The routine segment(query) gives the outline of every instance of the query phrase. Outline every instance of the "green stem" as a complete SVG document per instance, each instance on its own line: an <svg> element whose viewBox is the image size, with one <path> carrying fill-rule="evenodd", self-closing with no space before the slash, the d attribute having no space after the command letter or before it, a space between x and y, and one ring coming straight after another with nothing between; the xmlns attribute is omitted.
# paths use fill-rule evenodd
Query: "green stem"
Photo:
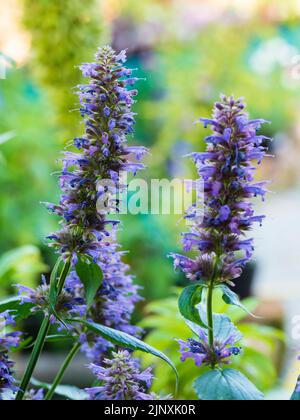
<svg viewBox="0 0 300 420"><path fill-rule="evenodd" d="M81 346L80 343L76 343L69 353L59 371L50 389L47 393L45 397L45 400L51 400L55 393L55 391L57 387L61 382L64 376L67 369L74 358L78 352Z"/></svg>
<svg viewBox="0 0 300 420"><path fill-rule="evenodd" d="M25 372L21 383L19 392L17 393L16 400L22 400L27 389L32 376L43 348L44 343L48 333L50 326L50 317L46 317L43 321L38 334L31 356L27 367Z"/></svg>
<svg viewBox="0 0 300 420"><path fill-rule="evenodd" d="M29 385L32 376L44 346L46 338L48 334L50 327L50 320L51 315L45 317L42 323L28 364L22 379L20 387L15 400L23 400L25 394ZM70 261L66 261L58 281L58 297L61 292L64 286L64 284L70 268Z"/></svg>
<svg viewBox="0 0 300 420"><path fill-rule="evenodd" d="M213 312L213 294L215 285L218 275L218 267L220 259L219 255L217 255L214 268L214 272L210 282L209 285L207 295L207 313L208 333L208 337L209 345L213 352L214 348L214 333ZM216 364L212 360L211 367L213 369L214 369Z"/></svg>
<svg viewBox="0 0 300 420"><path fill-rule="evenodd" d="M70 270L71 266L71 262L69 260L65 262L64 266L59 279L58 284L57 291L57 295L58 297L61 293L64 287L66 279Z"/></svg>
<svg viewBox="0 0 300 420"><path fill-rule="evenodd" d="M209 345L212 349L214 346L214 333L213 314L213 297L214 283L212 280L211 282L208 289L207 298L207 313L208 329L208 333Z"/></svg>

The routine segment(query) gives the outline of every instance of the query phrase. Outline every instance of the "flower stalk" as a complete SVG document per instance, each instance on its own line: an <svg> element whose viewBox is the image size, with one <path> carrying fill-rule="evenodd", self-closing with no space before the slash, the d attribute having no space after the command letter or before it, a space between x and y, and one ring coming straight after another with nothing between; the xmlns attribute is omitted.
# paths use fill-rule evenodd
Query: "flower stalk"
<svg viewBox="0 0 300 420"><path fill-rule="evenodd" d="M24 397L31 380L33 374L44 346L51 324L51 319L53 315L49 313L49 315L45 317L41 325L36 341L29 360L28 364L23 376L20 387L15 400L23 400ZM68 259L65 263L60 276L58 280L58 291L57 298L58 298L63 288L70 269L70 262Z"/></svg>
<svg viewBox="0 0 300 420"><path fill-rule="evenodd" d="M245 266L251 258L254 249L253 239L248 237L248 232L254 223L262 223L264 216L255 214L252 201L253 197L261 196L264 200L266 182L254 183L255 161L259 164L266 155L267 148L265 144L268 138L257 134L258 129L267 121L260 119L250 121L242 99L236 99L222 95L221 100L214 105L212 119L200 118L206 128L210 125L213 133L206 138L207 148L205 152L190 154L196 166L199 177L203 180L204 190L204 203L198 201L187 210L186 218L192 223L189 231L183 234L183 251L197 251L194 259L178 254L171 254L175 268L180 268L190 281L204 283L207 290L206 299L206 319L202 319L203 322L193 326L193 332L197 331L200 341L190 339L186 342L179 340L182 361L192 357L198 367L205 363L213 369L231 362L231 356L240 354L241 349L234 345L241 337L232 324L227 337L214 333L216 319L213 312L213 295L216 287L234 294L228 287L234 285L233 280L240 277ZM203 328L203 323L207 323L207 328ZM197 181L194 187L198 188ZM188 304L194 305L192 301Z"/></svg>
<svg viewBox="0 0 300 420"><path fill-rule="evenodd" d="M65 360L55 378L51 387L47 393L45 397L45 400L51 400L53 397L55 393L57 387L61 382L64 376L66 371L76 355L79 352L81 345L80 343L76 343L71 350L67 356Z"/></svg>

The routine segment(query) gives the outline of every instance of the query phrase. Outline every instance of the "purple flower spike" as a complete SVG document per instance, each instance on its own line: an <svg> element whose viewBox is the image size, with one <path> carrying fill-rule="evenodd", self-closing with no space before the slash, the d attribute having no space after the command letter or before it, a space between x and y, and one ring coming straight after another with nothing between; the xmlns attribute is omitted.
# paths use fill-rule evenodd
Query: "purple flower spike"
<svg viewBox="0 0 300 420"><path fill-rule="evenodd" d="M187 213L186 217L192 224L189 232L183 234L183 246L185 251L194 250L200 252L200 257L192 259L172 253L175 268L179 267L191 281L210 280L218 259L218 274L216 282L226 282L232 285L232 280L240 276L243 268L252 255L254 248L252 239L246 237L253 223L262 223L264 216L255 215L251 198L260 196L263 200L267 191L265 182L254 183L255 161L259 164L266 155L267 149L261 144L268 138L257 135L257 130L267 121L261 120L250 120L245 110L245 106L242 100L222 95L221 101L215 104L212 119L201 119L205 127L211 126L213 133L205 139L207 144L207 151L199 153L194 153L190 155L195 162L199 176L204 180L204 210L197 212L198 203L191 207ZM237 253L244 253L244 258L237 257ZM198 216L204 213L204 217Z"/></svg>
<svg viewBox="0 0 300 420"><path fill-rule="evenodd" d="M140 370L139 361L131 357L128 351L120 351L116 353L113 352L111 360L107 359L104 360L103 366L92 364L89 367L97 378L103 384L100 386L86 389L90 400L148 400L159 399L154 393L149 393L148 391L152 384L153 376L150 368L143 371Z"/></svg>
<svg viewBox="0 0 300 420"><path fill-rule="evenodd" d="M17 348L19 346L21 338L21 332L6 332L6 327L10 326L14 326L14 322L13 315L8 311L0 314L0 400L2 400L3 393L9 391L14 393L18 391L18 387L16 386L16 382L13 376L14 372L13 371L14 363L9 357L9 353L13 348Z"/></svg>
<svg viewBox="0 0 300 420"><path fill-rule="evenodd" d="M132 71L122 65L126 60L126 51L116 54L109 46L99 49L95 57L95 62L82 64L81 68L83 75L91 80L86 84L78 86L78 92L80 104L80 111L85 123L85 133L74 139L74 145L78 149L77 153L66 152L63 161L63 168L60 178L60 186L63 192L59 205L48 205L49 209L61 218L62 229L48 237L53 247L66 258L70 258L73 264L76 264L78 254L91 256L95 261L101 256L107 237L107 228L111 222L105 218L110 211L109 206L102 212L97 211L97 202L101 193L101 180L111 181L114 187L109 187L112 193L123 188L119 176L120 171L126 171L136 173L138 169L143 169L144 165L137 162L148 152L147 148L135 146L131 148L127 146L127 135L133 132L133 127L135 123L134 114L131 110L137 90L127 88L138 79L132 78L128 79Z"/></svg>
<svg viewBox="0 0 300 420"><path fill-rule="evenodd" d="M89 77L87 84L78 86L78 91L81 115L84 119L85 132L74 139L73 143L77 150L64 152L63 167L59 180L62 191L60 203L56 205L47 203L47 208L61 218L61 230L48 236L51 246L66 259L70 259L72 268L56 310L63 320L74 314L131 334L140 334L140 329L131 325L130 320L136 302L140 300L138 293L138 287L133 285L132 276L128 274L129 267L122 262L123 253L119 251L116 236L119 221L109 217L110 205L106 200L107 194L113 197L116 192L124 190L127 186L121 182L120 172L135 172L145 167L140 161L148 151L144 146L127 146L127 135L132 133L135 122L132 107L137 90L128 88L136 79L131 77L132 70L125 67L126 51L117 54L109 47L99 48L94 63L84 63L81 68L84 77ZM99 265L103 273L103 281L95 297L93 305L87 310L84 300L85 295L83 286L78 277L75 269L79 256L89 256L94 263ZM82 349L93 363L100 363L109 350L113 347L109 342L93 334L81 332ZM34 303L34 311L41 310L46 312L49 305L49 286L43 284L36 291L19 286L22 302ZM98 209L99 200L103 200L104 208Z"/></svg>

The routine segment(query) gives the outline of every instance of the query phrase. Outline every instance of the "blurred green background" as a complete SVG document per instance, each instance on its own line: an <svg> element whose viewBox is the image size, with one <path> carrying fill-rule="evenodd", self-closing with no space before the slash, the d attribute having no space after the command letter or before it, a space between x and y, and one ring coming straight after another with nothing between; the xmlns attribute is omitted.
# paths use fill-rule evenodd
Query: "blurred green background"
<svg viewBox="0 0 300 420"><path fill-rule="evenodd" d="M245 97L252 117L262 117L272 122L263 133L276 138L272 150L277 156L273 162L266 161L258 177L273 177L272 189L282 198L287 190L298 191L300 134L299 123L300 76L300 2L295 0L276 2L269 0L71 0L0 0L0 58L6 69L6 78L0 81L0 265L1 295L10 294L16 281L31 284L39 282L39 275L53 265L55 257L45 244L44 237L57 227L57 220L48 214L41 201L57 201L59 194L55 172L59 169L58 159L64 146L82 131L74 87L81 81L78 66L82 62L91 60L98 46L109 42L116 50L127 48L130 67L137 68L137 75L146 79L138 82L139 95L135 110L138 114L135 135L131 143L145 145L151 149L144 178L187 178L195 176L194 169L181 157L191 151L203 149L204 128L192 124L201 116L209 116L213 103L221 92ZM180 250L180 233L184 227L177 215L125 215L120 237L123 247L131 252L126 257L138 282L143 286L144 301L137 310L136 319L150 329L149 339L177 358L176 343L159 339L166 336L164 315L171 321L177 316L174 287L185 285L185 278L174 272L167 253ZM253 351L260 350L255 363L258 370L267 369L263 378L257 379L261 387L268 390L277 386L277 378L284 360L281 341L277 330L270 334L272 345L266 351L255 331L251 333ZM278 296L273 296L271 306L266 295L255 292L260 299L260 308L268 325L285 328L284 301ZM177 337L183 334L184 323L179 318L177 331L170 335ZM156 386L167 392L172 392L172 385L161 382ZM170 308L168 314L156 312L158 307ZM192 391L183 389L181 397L191 396ZM290 368L286 368L284 377L289 379ZM253 276L250 271L245 281L250 282ZM291 343L291 351L295 351L295 343ZM274 363L266 364L270 357Z"/></svg>

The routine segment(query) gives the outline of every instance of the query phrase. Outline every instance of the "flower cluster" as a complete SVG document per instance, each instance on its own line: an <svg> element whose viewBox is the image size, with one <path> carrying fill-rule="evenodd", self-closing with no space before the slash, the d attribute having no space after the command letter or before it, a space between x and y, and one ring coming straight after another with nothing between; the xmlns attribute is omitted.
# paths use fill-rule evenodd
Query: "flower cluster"
<svg viewBox="0 0 300 420"><path fill-rule="evenodd" d="M108 226L117 224L119 221L108 220L106 216L109 212L113 195L124 187L119 176L122 171L131 171L135 174L137 170L145 167L139 161L148 150L143 147L128 147L126 135L133 133L134 115L131 109L137 90L127 88L133 85L138 78L131 77L132 70L122 66L126 59L126 55L124 51L117 55L109 46L100 49L96 55L96 62L83 64L81 68L84 76L90 78L90 82L79 86L80 111L85 123L85 134L81 137L75 138L74 145L79 151L75 153L67 151L63 159L63 169L60 178L60 186L63 192L59 205L48 204L48 208L61 217L61 230L49 236L51 243L66 259L70 257L75 265L79 254L90 255L96 262L102 254L105 247L111 244L106 240L109 235ZM98 209L100 201L102 208Z"/></svg>
<svg viewBox="0 0 300 420"><path fill-rule="evenodd" d="M142 373L139 366L139 361L131 357L128 351L118 351L118 353L113 353L111 360L107 359L104 360L104 367L100 367L96 365L90 365L90 368L98 380L102 382L102 386L86 389L89 395L89 400L149 400L156 399L156 395L152 393L147 392L152 383L153 377L150 367L144 371Z"/></svg>
<svg viewBox="0 0 300 420"><path fill-rule="evenodd" d="M42 278L42 284L35 289L30 288L19 284L17 286L20 297L20 304L28 303L32 303L33 305L31 312L35 313L36 312L43 311L46 316L50 316L51 323L56 323L57 321L61 327L61 325L54 315L51 315L49 297L49 291L50 287L46 282L44 275ZM84 316L86 312L86 306L83 298L76 294L72 284L68 284L68 282L58 297L55 309L56 313L62 318L69 318L73 316Z"/></svg>
<svg viewBox="0 0 300 420"><path fill-rule="evenodd" d="M134 285L132 276L128 274L129 266L124 263L122 259L124 253L115 249L113 253L108 253L100 259L98 263L102 270L103 274L103 281L95 297L94 302L87 314L87 317L94 322L102 324L122 331L132 335L137 335L141 332L138 327L131 325L130 320L135 307L135 303L141 299L138 293L138 286ZM93 363L101 363L102 360L108 349L113 348L112 344L102 338L90 333L81 335L82 349ZM115 243L114 248L118 247Z"/></svg>
<svg viewBox="0 0 300 420"><path fill-rule="evenodd" d="M96 295L92 306L84 315L91 321L117 329L132 335L139 335L140 329L130 323L132 312L134 311L135 303L141 299L138 294L138 286L134 285L132 276L127 273L129 266L124 263L122 259L124 253L116 249L118 245L114 243L114 253L106 252L98 262L103 274L103 281ZM90 332L88 333L84 332L81 336L82 349L92 363L101 363L103 358L113 346L110 342ZM75 271L72 271L67 279L67 286L78 299L83 298L84 294L83 286Z"/></svg>
<svg viewBox="0 0 300 420"><path fill-rule="evenodd" d="M231 363L230 357L239 355L241 352L241 348L235 345L241 338L240 333L232 333L226 339L222 340L215 339L214 343L212 348L209 344L209 341L207 335L203 330L199 329L199 341L192 339L188 339L187 342L181 340L177 340L180 346L181 360L183 362L188 358L194 359L196 366L200 367L204 364L208 366L213 366L227 364Z"/></svg>
<svg viewBox="0 0 300 420"><path fill-rule="evenodd" d="M18 391L18 389L15 383L15 379L13 377L13 371L14 363L9 357L9 353L13 348L17 348L20 343L21 332L6 332L5 329L10 326L15 326L14 319L10 312L6 311L6 312L0 314L0 401L2 398L3 393L9 391L14 393Z"/></svg>
<svg viewBox="0 0 300 420"><path fill-rule="evenodd" d="M213 119L201 119L205 126L212 126L213 133L205 139L207 144L207 151L200 153L195 153L191 155L197 167L198 173L204 182L204 215L199 215L200 202L190 208L186 217L194 222L189 232L183 234L183 245L185 251L196 250L202 255L194 260L178 254L173 254L175 268L179 267L190 280L211 280L217 264L217 281L231 283L232 279L239 277L245 264L251 257L253 250L253 240L245 236L254 222L262 223L264 216L254 214L253 206L251 201L253 197L260 196L264 199L266 193L265 182L253 183L255 168L254 161L260 163L266 154L266 148L262 145L267 138L256 133L265 121L260 119L256 120L250 120L241 99L236 100L232 97L221 96L221 101L215 104L213 115ZM236 257L239 251L244 252L244 256L240 258Z"/></svg>

